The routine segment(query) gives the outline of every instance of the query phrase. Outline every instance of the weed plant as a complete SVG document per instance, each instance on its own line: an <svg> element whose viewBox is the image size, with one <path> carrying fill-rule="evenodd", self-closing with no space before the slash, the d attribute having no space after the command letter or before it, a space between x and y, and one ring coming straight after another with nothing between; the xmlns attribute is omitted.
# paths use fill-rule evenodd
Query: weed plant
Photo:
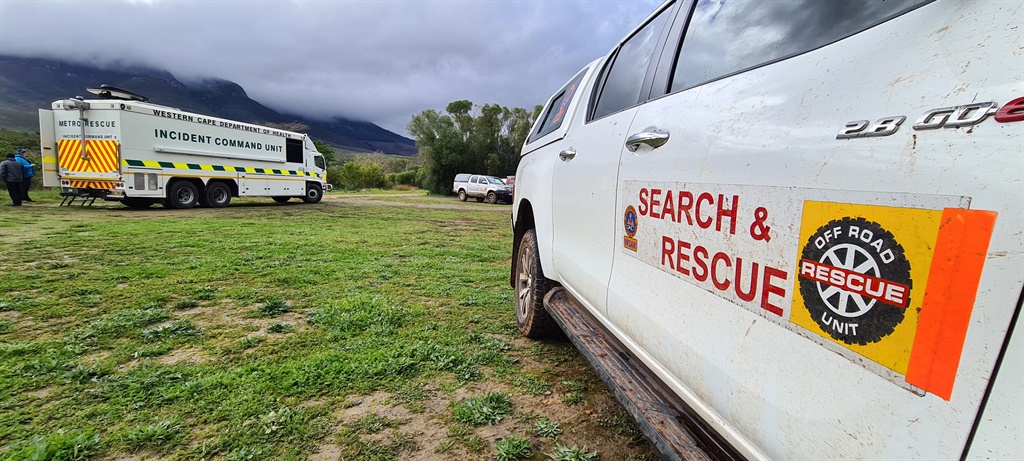
<svg viewBox="0 0 1024 461"><path fill-rule="evenodd" d="M533 455L530 445L530 439L526 438L521 438L514 436L510 436L500 440L496 443L497 448L493 457L499 461L511 461L528 458Z"/></svg>
<svg viewBox="0 0 1024 461"><path fill-rule="evenodd" d="M589 452L586 447L581 447L575 444L571 447L560 443L557 444L552 452L548 454L549 458L555 461L597 461L600 459L597 452Z"/></svg>
<svg viewBox="0 0 1024 461"><path fill-rule="evenodd" d="M283 299L279 298L269 298L261 304L257 311L258 315L264 317L274 317L291 311L291 307L289 303Z"/></svg>
<svg viewBox="0 0 1024 461"><path fill-rule="evenodd" d="M542 437L549 438L554 438L561 434L562 430L557 423L547 418L542 418L533 424L533 428L536 433Z"/></svg>
<svg viewBox="0 0 1024 461"><path fill-rule="evenodd" d="M455 406L454 411L454 417L456 421L469 424L476 426L494 424L510 417L512 412L512 407L511 400L508 394L501 392L492 392L480 397L468 398Z"/></svg>

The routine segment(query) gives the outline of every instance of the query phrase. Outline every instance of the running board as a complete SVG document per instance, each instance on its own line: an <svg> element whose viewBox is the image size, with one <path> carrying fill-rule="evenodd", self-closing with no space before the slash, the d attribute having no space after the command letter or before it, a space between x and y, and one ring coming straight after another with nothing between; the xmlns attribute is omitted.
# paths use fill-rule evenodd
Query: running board
<svg viewBox="0 0 1024 461"><path fill-rule="evenodd" d="M548 292L544 299L544 306L576 347L588 361L601 379L636 422L641 431L653 445L663 460L682 461L738 460L744 458L706 426L695 413L665 384L618 340L606 332L601 324L563 288L557 287Z"/></svg>

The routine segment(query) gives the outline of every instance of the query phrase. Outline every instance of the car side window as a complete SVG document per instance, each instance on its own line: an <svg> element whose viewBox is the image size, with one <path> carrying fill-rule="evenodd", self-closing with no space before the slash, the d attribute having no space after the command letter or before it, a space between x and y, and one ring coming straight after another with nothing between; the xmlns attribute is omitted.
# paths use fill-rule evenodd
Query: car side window
<svg viewBox="0 0 1024 461"><path fill-rule="evenodd" d="M584 68L564 87L558 92L556 97L552 98L550 105L545 109L543 122L539 124L536 131L530 136L529 143L550 133L559 128L563 121L566 112L578 88L580 83L588 69Z"/></svg>
<svg viewBox="0 0 1024 461"><path fill-rule="evenodd" d="M662 32L674 9L666 8L619 47L614 57L606 67L602 79L602 84L596 88L599 92L594 109L589 119L593 120L638 104L644 80Z"/></svg>
<svg viewBox="0 0 1024 461"><path fill-rule="evenodd" d="M801 0L773 1L749 0L698 0L694 9L676 61L670 91L675 92L690 88L767 63L791 57L832 43L879 24L933 0L865 0L843 1Z"/></svg>

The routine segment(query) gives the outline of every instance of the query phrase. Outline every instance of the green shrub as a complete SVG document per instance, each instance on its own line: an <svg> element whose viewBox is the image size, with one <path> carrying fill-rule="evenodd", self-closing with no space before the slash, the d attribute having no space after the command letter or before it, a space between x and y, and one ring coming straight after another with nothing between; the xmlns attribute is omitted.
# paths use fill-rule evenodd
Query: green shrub
<svg viewBox="0 0 1024 461"><path fill-rule="evenodd" d="M455 420L461 422L478 426L488 424L494 424L508 418L512 412L511 400L508 394L501 392L491 392L482 397L469 398L454 407L454 416Z"/></svg>
<svg viewBox="0 0 1024 461"><path fill-rule="evenodd" d="M197 336L199 332L198 328L193 325L190 320L186 319L174 321L167 325L145 330L141 333L143 338L149 340L158 340L179 337L188 337Z"/></svg>
<svg viewBox="0 0 1024 461"><path fill-rule="evenodd" d="M179 444L183 438L183 432L181 422L178 418L171 420L163 420L147 426L133 428L123 433L120 438L122 443L136 450L142 448L161 449L165 451L169 448Z"/></svg>
<svg viewBox="0 0 1024 461"><path fill-rule="evenodd" d="M345 163L340 169L338 181L339 187L347 190L354 190L374 188L386 188L390 187L388 179L380 165L371 162L358 160Z"/></svg>
<svg viewBox="0 0 1024 461"><path fill-rule="evenodd" d="M173 308L176 309L190 309L198 306L198 302L194 300L190 299L181 299L174 303Z"/></svg>
<svg viewBox="0 0 1024 461"><path fill-rule="evenodd" d="M552 438L556 437L561 434L562 431L559 425L555 422L547 418L542 418L534 424L533 428L541 437Z"/></svg>
<svg viewBox="0 0 1024 461"><path fill-rule="evenodd" d="M529 439L511 436L503 439L497 442L497 449L494 456L498 461L510 461L532 457L532 452Z"/></svg>
<svg viewBox="0 0 1024 461"><path fill-rule="evenodd" d="M292 311L288 302L280 298L269 298L264 301L258 309L257 312L261 317L271 317Z"/></svg>
<svg viewBox="0 0 1024 461"><path fill-rule="evenodd" d="M391 179L394 184L411 186L419 188L421 185L420 179L421 175L420 172L421 168L418 166L403 172L393 174Z"/></svg>
<svg viewBox="0 0 1024 461"><path fill-rule="evenodd" d="M270 325L266 328L269 333L286 333L291 331L295 328L293 325L286 323L282 323L278 322Z"/></svg>
<svg viewBox="0 0 1024 461"><path fill-rule="evenodd" d="M572 447L559 443L556 446L553 452L548 455L550 459L557 461L596 461L600 459L598 456L597 452L588 452L586 447L580 447L574 444Z"/></svg>
<svg viewBox="0 0 1024 461"><path fill-rule="evenodd" d="M26 443L16 445L7 452L6 459L13 460L42 461L74 461L85 460L97 453L100 447L100 440L98 435L91 431L79 432L63 432L59 431L44 437L37 437Z"/></svg>

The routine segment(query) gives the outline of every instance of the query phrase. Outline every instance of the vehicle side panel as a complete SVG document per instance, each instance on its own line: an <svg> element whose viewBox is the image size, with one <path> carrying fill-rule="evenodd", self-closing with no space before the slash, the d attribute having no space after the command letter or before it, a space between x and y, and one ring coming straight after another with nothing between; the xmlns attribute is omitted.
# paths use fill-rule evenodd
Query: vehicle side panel
<svg viewBox="0 0 1024 461"><path fill-rule="evenodd" d="M608 319L672 386L739 448L752 457L815 459L828 458L959 458L963 452L1024 283L1024 242L1021 238L1024 171L1020 156L1024 122L999 123L990 118L973 127L913 130L914 121L930 109L988 101L1003 104L1024 94L1019 4L1004 2L936 2L824 48L649 102L640 108L627 134L656 129L671 132L671 140L662 147L623 154L617 186L615 253L608 298ZM894 226L911 226L929 210L960 209L991 211L997 214L987 251L951 396L908 384L896 363L884 366L796 323L800 249L806 245L807 210L819 209L838 218L853 215L843 204L892 209ZM641 188L710 192L704 219L735 209L739 214L707 228L641 216L636 239L657 255L668 236L674 246L706 247L706 261L719 250L748 264L754 256L786 274L775 278L770 304L781 307L780 314L764 308L759 295L749 303L738 300L733 287L715 287L713 279L698 282L669 264L693 263L693 253L645 261L621 242L627 234L621 215L632 205L641 214ZM848 121L906 115L906 122L891 136L842 140L835 137ZM1019 360L1003 384L997 383L993 398L1017 412L1015 440L1020 441L1020 351L1006 355ZM908 248L930 248L929 244L910 243L916 237L897 232ZM1006 431L982 425L981 438L1005 435ZM678 230L674 233L646 234L643 227ZM589 260L556 261L560 273L564 264L590 264ZM913 269L919 284L929 273L921 267ZM976 440L980 447L993 447L1000 442ZM756 237L768 227L771 240ZM766 214L756 228L759 206ZM990 33L976 34L980 22ZM982 52L988 46L1008 53ZM727 229L736 220L735 234Z"/></svg>

